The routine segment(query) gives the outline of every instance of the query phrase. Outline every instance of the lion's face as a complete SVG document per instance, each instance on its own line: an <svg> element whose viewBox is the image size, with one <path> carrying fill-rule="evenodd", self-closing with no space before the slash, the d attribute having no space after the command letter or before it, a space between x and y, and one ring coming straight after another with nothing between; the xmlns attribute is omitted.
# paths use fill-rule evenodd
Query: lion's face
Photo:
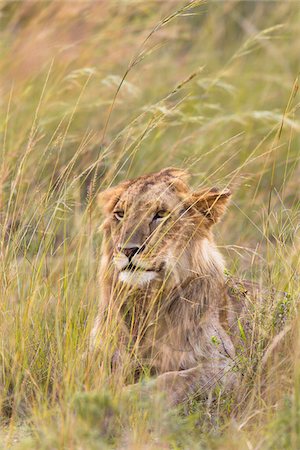
<svg viewBox="0 0 300 450"><path fill-rule="evenodd" d="M211 202L213 198L220 209L221 198L228 199L229 191L219 192L215 190L206 190L196 194L191 192L184 181L185 172L175 169L166 169L161 172L126 182L101 194L100 199L106 214L106 222L105 227L109 234L112 264L117 272L119 281L133 285L141 285L149 283L155 280L162 280L177 264L181 264L184 258L187 247L191 245L194 239L209 239L211 225L218 219L212 215L217 210Z"/></svg>

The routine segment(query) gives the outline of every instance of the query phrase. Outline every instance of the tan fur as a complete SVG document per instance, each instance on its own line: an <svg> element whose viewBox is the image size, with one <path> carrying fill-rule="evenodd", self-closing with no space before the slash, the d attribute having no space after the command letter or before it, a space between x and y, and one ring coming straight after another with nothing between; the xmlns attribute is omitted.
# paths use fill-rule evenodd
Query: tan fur
<svg viewBox="0 0 300 450"><path fill-rule="evenodd" d="M209 391L218 385L231 390L239 381L234 369L236 354L234 342L239 333L236 329L237 314L226 284L222 257L214 244L212 226L219 221L225 211L231 194L228 189L204 189L193 193L186 184L187 174L179 169L169 168L156 173L125 182L100 194L99 203L105 213L102 261L100 272L100 284L101 288L99 314L92 334L95 345L99 345L107 321L114 320L118 341L114 359L117 365L122 363L122 355L127 355L136 369L145 365L156 376L153 386L165 391L173 404L183 401L190 394L208 395ZM127 248L135 246L141 250L131 258L132 267L128 266L129 260L125 253ZM167 212L164 218L154 219L159 211L161 216L163 211Z"/></svg>

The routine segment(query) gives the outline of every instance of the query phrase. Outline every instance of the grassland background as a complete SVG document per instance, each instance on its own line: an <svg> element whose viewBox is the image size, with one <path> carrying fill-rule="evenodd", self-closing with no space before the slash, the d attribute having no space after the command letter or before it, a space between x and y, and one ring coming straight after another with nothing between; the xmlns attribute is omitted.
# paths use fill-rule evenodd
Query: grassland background
<svg viewBox="0 0 300 450"><path fill-rule="evenodd" d="M244 449L300 448L300 411L299 342L297 313L299 294L299 129L299 96L297 90L300 48L300 1L210 1L196 5L180 1L9 1L3 0L0 5L1 149L1 249L0 360L1 448L38 449L70 448L79 449L125 448L132 449L193 448ZM98 191L116 182L170 165L189 169L192 175L191 185L230 186L234 192L233 201L225 220L216 228L216 238L230 272L289 293L280 303L267 302L257 306L256 319L264 349L273 349L263 376L259 370L254 373L249 360L249 373L240 404L221 400L213 417L204 405L196 404L183 411L165 411L162 404L146 405L124 401L103 362L86 358L90 330L96 313L98 297L97 270L100 257L101 232L97 232L102 219L94 200ZM282 321L283 338L276 340L273 321ZM255 357L257 368L264 351Z"/></svg>

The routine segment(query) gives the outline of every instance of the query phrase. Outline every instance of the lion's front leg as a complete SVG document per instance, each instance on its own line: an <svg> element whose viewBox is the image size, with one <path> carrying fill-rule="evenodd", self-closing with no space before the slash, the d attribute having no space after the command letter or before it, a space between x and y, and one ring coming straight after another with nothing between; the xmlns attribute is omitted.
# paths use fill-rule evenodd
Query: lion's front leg
<svg viewBox="0 0 300 450"><path fill-rule="evenodd" d="M238 384L238 374L233 370L232 363L212 364L206 361L193 368L177 371L171 371L160 375L156 378L144 384L136 384L125 387L127 392L143 396L146 396L157 393L161 393L166 396L168 402L173 406L183 402L192 396L205 398L209 397L210 393L218 386L228 392L234 389Z"/></svg>
<svg viewBox="0 0 300 450"><path fill-rule="evenodd" d="M156 381L157 389L166 393L167 397L172 405L175 405L180 403L192 396L203 398L208 398L213 390L218 386L223 390L227 392L231 391L238 386L239 380L239 376L234 369L232 362L227 361L223 361L216 365L206 361L193 368L179 371L167 372L159 376Z"/></svg>

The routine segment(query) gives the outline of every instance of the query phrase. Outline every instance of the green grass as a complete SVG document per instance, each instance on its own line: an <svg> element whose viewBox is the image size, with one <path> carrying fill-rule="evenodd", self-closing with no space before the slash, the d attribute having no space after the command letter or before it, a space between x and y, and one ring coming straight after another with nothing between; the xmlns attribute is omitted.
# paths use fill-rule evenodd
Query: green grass
<svg viewBox="0 0 300 450"><path fill-rule="evenodd" d="M1 409L0 448L33 449L94 449L117 448L140 449L298 449L300 445L300 383L298 318L299 282L299 167L300 129L298 84L300 41L299 30L300 10L298 2L213 2L186 5L183 1L19 2L3 0L0 7L1 139L1 208L0 399ZM264 370L259 369L263 354L254 345L252 357L244 362L248 371L239 400L220 397L212 412L207 405L195 402L169 412L158 399L146 405L122 395L118 381L111 378L107 365L100 357L92 360L86 356L90 332L97 311L98 293L97 275L101 241L101 216L94 201L97 192L118 181L172 165L191 170L193 187L230 185L235 195L226 219L215 229L217 242L225 257L229 272L290 294L276 305L268 298L255 308L254 318L264 350L270 348ZM279 323L285 332L277 341L274 328ZM253 360L259 370L253 371Z"/></svg>

